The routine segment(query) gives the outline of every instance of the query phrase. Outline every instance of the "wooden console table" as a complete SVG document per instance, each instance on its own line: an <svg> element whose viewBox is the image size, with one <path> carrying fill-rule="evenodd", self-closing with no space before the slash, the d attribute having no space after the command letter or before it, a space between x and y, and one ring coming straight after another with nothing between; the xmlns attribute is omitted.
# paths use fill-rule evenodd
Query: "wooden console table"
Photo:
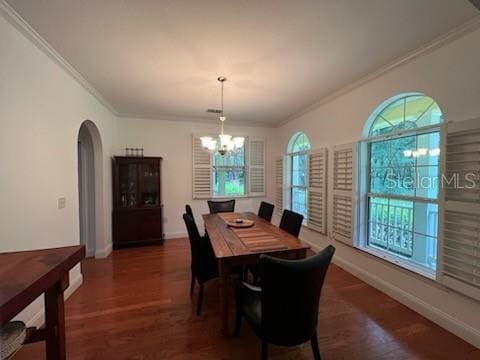
<svg viewBox="0 0 480 360"><path fill-rule="evenodd" d="M0 328L8 322L39 296L45 292L45 328L34 330L26 342L46 341L46 354L48 360L66 359L64 307L64 292L69 284L69 271L85 257L85 246L72 246L59 248L40 250L5 253L0 253Z"/></svg>

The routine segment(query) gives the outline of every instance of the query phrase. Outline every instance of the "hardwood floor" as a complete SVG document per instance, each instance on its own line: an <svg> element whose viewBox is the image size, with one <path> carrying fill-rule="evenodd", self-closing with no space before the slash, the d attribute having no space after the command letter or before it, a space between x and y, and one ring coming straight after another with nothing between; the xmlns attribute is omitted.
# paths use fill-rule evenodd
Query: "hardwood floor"
<svg viewBox="0 0 480 360"><path fill-rule="evenodd" d="M218 298L218 280L206 283L204 308L200 317L195 316L195 301L197 292L192 300L189 295L190 269L189 245L186 239L166 241L163 247L157 246L115 251L110 258L101 260L85 260L83 264L84 283L66 303L66 327L68 359L171 359L260 359L260 342L245 322L239 337L225 339L220 330L220 316ZM331 265L321 299L318 331L320 350L324 359L480 359L480 351L336 266ZM287 348L271 346L270 359L312 359L311 346L307 343L299 347ZM44 359L42 343L24 346L14 359Z"/></svg>

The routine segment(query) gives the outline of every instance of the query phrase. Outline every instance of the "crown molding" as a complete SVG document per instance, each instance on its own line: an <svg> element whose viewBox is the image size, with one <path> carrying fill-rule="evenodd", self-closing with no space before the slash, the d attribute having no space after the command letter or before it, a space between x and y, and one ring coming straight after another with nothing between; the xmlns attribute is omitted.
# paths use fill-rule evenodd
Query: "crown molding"
<svg viewBox="0 0 480 360"><path fill-rule="evenodd" d="M234 121L230 120L229 124L237 126L262 127L270 128L275 127L280 127L330 102L403 65L412 61L480 28L480 15L478 15L470 21L456 28L413 51L402 56L372 72L367 73L356 80L323 97L317 101L281 121L274 123L268 123L256 121ZM145 115L137 114L119 113L105 97L98 91L71 65L6 2L6 0L0 0L0 15L3 17L52 60L56 63L102 104L114 115L120 118L131 118L162 121L178 121L198 123L198 122L210 124L217 123L216 119L205 118L201 117L190 118L168 115Z"/></svg>
<svg viewBox="0 0 480 360"><path fill-rule="evenodd" d="M136 114L120 113L118 116L119 119L137 119L141 120L162 121L193 123L197 123L218 125L220 121L216 118L196 117L183 117L174 115L170 115L154 114L150 115ZM277 123L268 123L248 120L244 121L239 121L231 120L227 119L225 126L257 127L269 128L273 128L277 127Z"/></svg>
<svg viewBox="0 0 480 360"><path fill-rule="evenodd" d="M479 10L480 10L480 0L469 0L469 2Z"/></svg>
<svg viewBox="0 0 480 360"><path fill-rule="evenodd" d="M408 63L456 40L480 28L480 15L478 15L471 20L436 38L432 41L392 61L372 72L367 73L356 80L323 97L317 101L307 106L298 112L280 122L276 123L276 127L280 127L328 103L341 96L353 91L369 82L386 74L403 65Z"/></svg>
<svg viewBox="0 0 480 360"><path fill-rule="evenodd" d="M0 15L2 16L45 54L58 65L92 95L112 113L118 117L118 113L112 105L71 65L39 34L4 0L0 0Z"/></svg>

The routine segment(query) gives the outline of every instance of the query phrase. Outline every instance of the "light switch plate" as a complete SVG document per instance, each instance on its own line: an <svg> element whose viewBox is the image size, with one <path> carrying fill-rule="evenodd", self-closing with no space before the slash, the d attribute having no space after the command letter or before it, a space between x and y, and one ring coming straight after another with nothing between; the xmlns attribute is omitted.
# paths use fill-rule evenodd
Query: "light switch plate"
<svg viewBox="0 0 480 360"><path fill-rule="evenodd" d="M64 197L59 197L58 200L58 209L62 209L66 207L66 198Z"/></svg>

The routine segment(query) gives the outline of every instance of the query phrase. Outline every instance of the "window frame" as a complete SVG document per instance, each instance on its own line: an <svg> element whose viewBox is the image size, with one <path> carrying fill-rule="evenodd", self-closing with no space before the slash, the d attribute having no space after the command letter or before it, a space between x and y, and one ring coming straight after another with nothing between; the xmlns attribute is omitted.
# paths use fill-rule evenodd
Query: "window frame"
<svg viewBox="0 0 480 360"><path fill-rule="evenodd" d="M307 135L303 132L298 132L291 136L289 141L286 155L287 161L286 172L287 176L285 177L287 181L286 188L287 192L288 192L286 208L292 210L293 206L293 193L294 189L302 189L305 193L305 202L304 206L305 210L303 224L307 224L308 218L308 195L309 181L308 177L309 169L309 153L311 149L311 144L309 139ZM306 156L305 179L305 185L293 185L293 158L296 156ZM308 149L297 151L292 151L295 145L300 136L304 136L308 143Z"/></svg>
<svg viewBox="0 0 480 360"><path fill-rule="evenodd" d="M211 154L211 164L212 172L211 170L212 181L211 194L213 199L226 199L243 198L248 197L247 184L247 158L246 143L244 143L243 148L243 166L237 165L215 165L214 156L215 158L216 153ZM230 171L228 170L237 171L235 170L243 171L244 181L244 188L243 195L230 195L226 194L218 195L214 195L215 179L215 173L217 169L221 170L225 170Z"/></svg>
<svg viewBox="0 0 480 360"><path fill-rule="evenodd" d="M417 137L426 134L435 133L439 133L439 148L442 149L443 135L443 111L442 117L438 123L418 128L408 129L403 129L375 136L370 135L371 130L380 114L392 104L401 99L416 95L427 95L415 93L406 94L398 95L383 103L372 112L373 121L367 121L368 128L364 131L365 137L359 142L359 152L358 165L365 173L358 172L359 175L357 181L359 192L359 201L357 210L359 213L359 234L356 247L365 252L381 259L427 278L434 280L437 278L440 238L440 226L439 221L441 210L441 190L440 185L436 198L427 198L415 195L411 196L405 195L375 193L371 192L371 144L375 142L390 140L411 136ZM438 207L436 228L436 269L432 269L409 260L407 258L393 252L372 246L368 244L368 239L370 228L369 218L370 206L370 198L378 197L390 200L395 199L411 201L414 209L417 202L422 202L434 204ZM438 176L440 182L441 174L442 152L438 158ZM412 237L415 234L414 230L415 216L412 223Z"/></svg>

